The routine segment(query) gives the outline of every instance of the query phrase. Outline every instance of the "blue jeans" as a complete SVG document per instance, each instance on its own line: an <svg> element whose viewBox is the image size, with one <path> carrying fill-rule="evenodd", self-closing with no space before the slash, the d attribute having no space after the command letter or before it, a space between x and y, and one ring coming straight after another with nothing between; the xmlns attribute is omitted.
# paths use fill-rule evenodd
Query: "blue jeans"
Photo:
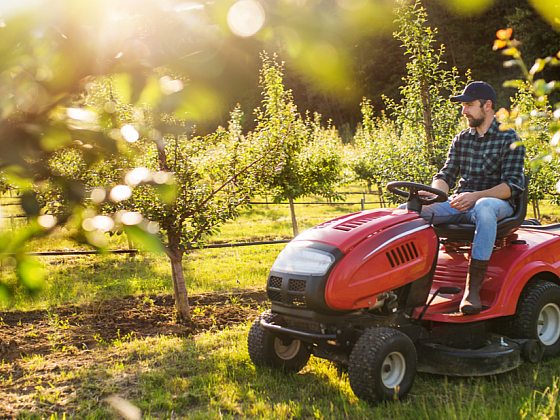
<svg viewBox="0 0 560 420"><path fill-rule="evenodd" d="M495 198L487 197L483 197L477 201L473 208L463 212L450 207L451 198L446 202L436 203L423 207L420 216L432 224L447 223L459 224L464 223L474 224L476 225L472 246L471 258L486 261L490 259L496 238L497 226L498 221L513 214L513 209L507 201Z"/></svg>

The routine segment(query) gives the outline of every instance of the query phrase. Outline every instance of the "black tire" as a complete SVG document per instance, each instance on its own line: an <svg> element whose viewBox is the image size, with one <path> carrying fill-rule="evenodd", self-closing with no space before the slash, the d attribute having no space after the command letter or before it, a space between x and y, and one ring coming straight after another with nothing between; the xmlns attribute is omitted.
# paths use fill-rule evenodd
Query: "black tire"
<svg viewBox="0 0 560 420"><path fill-rule="evenodd" d="M254 365L258 367L268 367L279 368L287 371L298 372L306 365L310 357L310 353L307 344L299 340L295 339L287 343L278 338L261 326L260 322L262 318L268 323L273 322L282 326L282 315L273 314L269 309L260 315L253 323L248 334L248 350L250 358Z"/></svg>
<svg viewBox="0 0 560 420"><path fill-rule="evenodd" d="M376 403L386 400L395 400L404 398L412 388L416 374L417 364L417 358L415 346L409 337L395 329L382 327L368 330L359 338L350 355L348 371L350 386L357 397L371 403Z"/></svg>
<svg viewBox="0 0 560 420"><path fill-rule="evenodd" d="M514 338L525 338L538 340L543 347L544 351L543 353L544 357L552 357L560 354L560 286L554 283L545 280L537 279L531 281L527 284L520 297L517 306L515 315L512 317L508 327L508 333Z"/></svg>

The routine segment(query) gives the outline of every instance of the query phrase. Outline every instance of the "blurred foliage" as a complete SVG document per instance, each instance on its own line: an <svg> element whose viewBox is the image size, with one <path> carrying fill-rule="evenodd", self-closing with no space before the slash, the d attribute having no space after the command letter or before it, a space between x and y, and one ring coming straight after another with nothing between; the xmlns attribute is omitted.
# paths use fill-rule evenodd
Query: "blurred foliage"
<svg viewBox="0 0 560 420"><path fill-rule="evenodd" d="M470 70L473 80L482 80L491 84L498 94L497 109L502 107L509 108L511 104L510 96L514 96L511 90L501 86L504 80L516 78L517 69L503 67L503 57L492 51L491 47L496 31L506 26L512 28L514 37L523 41L524 56L527 62L534 62L537 58L555 54L560 43L560 33L554 25L552 14L556 13L554 7L548 7L548 0L494 0L487 3L480 13L472 14L460 10L457 14L454 9L449 7L450 2L446 0L423 0L422 3L428 12L430 26L439 30L436 36L437 42L446 46L445 60L449 63L447 68L456 67L461 75ZM556 78L557 70L553 68L546 68L543 73L543 78L550 79ZM475 2L460 1L455 4L467 3L475 5Z"/></svg>
<svg viewBox="0 0 560 420"><path fill-rule="evenodd" d="M506 128L515 128L520 135L526 147L527 153L527 174L530 180L530 197L538 199L551 198L553 202L560 203L560 181L558 177L560 166L560 149L558 145L560 141L560 102L551 104L549 99L551 95L560 90L560 82L555 80L547 81L540 77L545 67L556 67L560 65L560 47L555 55L536 59L529 69L521 55L521 42L512 37L514 31L509 28L500 30L496 34L493 49L500 52L510 59L504 62L505 66L520 70L523 78L505 81L504 86L517 89L511 110L502 109L497 113Z"/></svg>

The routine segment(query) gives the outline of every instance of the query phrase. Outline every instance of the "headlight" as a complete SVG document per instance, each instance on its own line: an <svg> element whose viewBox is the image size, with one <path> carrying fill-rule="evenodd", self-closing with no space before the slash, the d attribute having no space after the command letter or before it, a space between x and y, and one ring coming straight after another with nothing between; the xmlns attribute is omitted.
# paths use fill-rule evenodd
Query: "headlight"
<svg viewBox="0 0 560 420"><path fill-rule="evenodd" d="M328 270L336 258L332 254L313 248L309 248L311 241L302 241L288 244L284 250L279 254L272 267L272 271L284 272L298 274L303 274L324 275Z"/></svg>

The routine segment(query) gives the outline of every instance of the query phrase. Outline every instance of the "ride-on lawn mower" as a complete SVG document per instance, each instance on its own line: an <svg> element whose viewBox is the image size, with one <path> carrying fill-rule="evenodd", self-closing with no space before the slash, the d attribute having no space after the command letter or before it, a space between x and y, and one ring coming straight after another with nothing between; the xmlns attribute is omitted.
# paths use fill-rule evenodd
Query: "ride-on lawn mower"
<svg viewBox="0 0 560 420"><path fill-rule="evenodd" d="M267 291L272 307L260 315L252 325L248 338L249 355L255 365L298 371L306 365L311 355L330 360L347 369L351 389L361 399L371 402L405 397L411 389L417 371L454 376L478 376L502 373L516 368L525 360L535 363L543 356L554 356L560 354L560 224L542 226L534 219L526 220L527 192L519 198L516 213L498 223L497 238L481 293L483 308L478 315L463 315L458 310L466 278L474 225L431 224L418 216L422 206L447 199L443 192L424 185L407 182L393 182L386 185L389 191L407 198L407 209L377 209L364 211L333 219L308 230L291 241L276 259L268 277ZM427 197L422 191L437 195Z"/></svg>

